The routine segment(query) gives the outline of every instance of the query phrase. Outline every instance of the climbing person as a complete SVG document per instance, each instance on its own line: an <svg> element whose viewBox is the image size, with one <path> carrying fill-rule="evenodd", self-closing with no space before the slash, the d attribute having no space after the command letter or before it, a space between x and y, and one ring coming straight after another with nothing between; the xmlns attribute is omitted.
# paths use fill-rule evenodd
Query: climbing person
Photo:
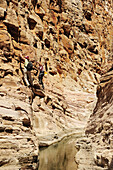
<svg viewBox="0 0 113 170"><path fill-rule="evenodd" d="M43 80L44 74L44 70L43 65L37 62L39 65L39 72L40 70L38 78L39 82L40 85L41 83L43 90L44 88Z"/></svg>
<svg viewBox="0 0 113 170"><path fill-rule="evenodd" d="M25 58L24 58L21 53L20 55L21 59L25 60L24 61L24 80L26 84L28 87L33 86L33 80L31 76L31 70L33 69L33 65L29 60L29 56L25 56Z"/></svg>

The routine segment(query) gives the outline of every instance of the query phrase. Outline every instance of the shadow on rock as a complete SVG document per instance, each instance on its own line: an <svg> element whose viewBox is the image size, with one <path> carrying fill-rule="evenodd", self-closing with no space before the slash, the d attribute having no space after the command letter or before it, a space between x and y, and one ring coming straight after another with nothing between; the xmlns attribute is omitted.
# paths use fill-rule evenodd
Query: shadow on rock
<svg viewBox="0 0 113 170"><path fill-rule="evenodd" d="M112 155L112 159L109 167L108 170L113 170L113 157Z"/></svg>

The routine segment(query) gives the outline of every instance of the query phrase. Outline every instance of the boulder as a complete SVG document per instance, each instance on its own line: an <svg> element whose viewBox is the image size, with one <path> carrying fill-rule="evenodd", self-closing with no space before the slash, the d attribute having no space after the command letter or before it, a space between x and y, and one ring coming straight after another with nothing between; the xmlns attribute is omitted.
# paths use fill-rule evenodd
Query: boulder
<svg viewBox="0 0 113 170"><path fill-rule="evenodd" d="M36 4L35 10L36 14L41 15L39 16L44 16L45 14L45 13L44 9L40 6L38 7Z"/></svg>
<svg viewBox="0 0 113 170"><path fill-rule="evenodd" d="M7 1L5 0L0 0L0 7L4 9L5 11L7 7ZM1 9L0 8L0 10L1 10Z"/></svg>
<svg viewBox="0 0 113 170"><path fill-rule="evenodd" d="M60 42L62 45L66 50L69 54L73 53L74 49L74 45L72 40L71 40L66 36L62 34L61 36L60 34Z"/></svg>
<svg viewBox="0 0 113 170"><path fill-rule="evenodd" d="M0 7L0 18L3 19L5 15L6 10L5 9Z"/></svg>
<svg viewBox="0 0 113 170"><path fill-rule="evenodd" d="M33 91L35 95L41 97L45 97L45 94L42 90L38 89L34 89Z"/></svg>
<svg viewBox="0 0 113 170"><path fill-rule="evenodd" d="M12 33L15 31L16 32L17 31L19 27L17 15L15 10L8 8L6 19L5 18L4 22L8 27L9 28L13 28Z"/></svg>
<svg viewBox="0 0 113 170"><path fill-rule="evenodd" d="M26 30L21 30L20 32L20 36L19 41L22 43L30 45L28 44L30 44L30 40L28 32L24 31Z"/></svg>

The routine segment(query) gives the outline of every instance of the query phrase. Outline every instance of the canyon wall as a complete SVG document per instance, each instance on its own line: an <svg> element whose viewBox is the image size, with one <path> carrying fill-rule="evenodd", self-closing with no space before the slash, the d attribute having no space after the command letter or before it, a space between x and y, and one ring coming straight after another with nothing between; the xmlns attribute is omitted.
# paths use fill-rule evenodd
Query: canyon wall
<svg viewBox="0 0 113 170"><path fill-rule="evenodd" d="M6 169L11 169L15 166L15 169L24 168L36 169L38 160L38 146L45 146L61 139L61 137L68 135L74 132L79 133L84 132L84 128L88 119L94 108L96 101L96 87L99 83L100 76L104 73L104 68L107 68L112 62L113 43L112 42L112 5L110 0L106 1L98 0L45 0L0 0L0 148L0 167ZM38 71L34 69L31 72L33 79L33 87L28 88L24 81L23 74L24 64L20 58L20 53L24 56L29 55L30 59L35 67L38 68L37 61L43 63L46 73L44 77L44 84L45 88L43 91L38 82Z"/></svg>
<svg viewBox="0 0 113 170"><path fill-rule="evenodd" d="M112 170L113 168L113 127L112 129L113 123L113 64L112 67L106 70L109 70L101 77L99 86L98 86L97 90L97 94L98 100L94 110L90 117L85 131L86 137L81 140L77 141L76 145L78 146L79 151L76 156L78 164L78 169L89 169L98 170L96 169L103 170ZM84 165L85 160L87 163Z"/></svg>
<svg viewBox="0 0 113 170"><path fill-rule="evenodd" d="M104 169L106 168L107 169L112 170L113 168L113 65L112 68L105 74L101 77L100 84L97 90L97 94L98 100L95 108L93 113L90 117L87 128L86 129L86 134L93 142L93 147L95 147L95 162L96 164Z"/></svg>

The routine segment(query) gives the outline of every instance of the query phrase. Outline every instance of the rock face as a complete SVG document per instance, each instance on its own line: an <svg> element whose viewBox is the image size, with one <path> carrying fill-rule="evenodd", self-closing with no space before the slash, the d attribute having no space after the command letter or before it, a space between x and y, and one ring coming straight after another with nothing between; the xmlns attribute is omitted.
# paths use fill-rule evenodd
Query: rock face
<svg viewBox="0 0 113 170"><path fill-rule="evenodd" d="M88 127L86 129L86 134L88 134L92 139L94 143L93 145L94 145L96 149L95 152L95 163L99 166L104 168L113 169L113 128L113 71L109 71L101 77L100 84L100 85L97 90L97 95L98 99L97 104L92 115L91 115L90 119L88 123ZM112 69L110 70L113 70L113 66Z"/></svg>
<svg viewBox="0 0 113 170"><path fill-rule="evenodd" d="M12 169L12 165L16 169L28 169L26 168L36 169L38 157L38 145L48 145L60 139L67 134L73 133L82 129L83 131L90 114L91 114L96 102L96 98L95 91L104 67L112 60L112 52L113 47L112 40L112 6L111 1L89 0L80 1L78 0L23 0L0 0L0 122L0 141L1 147L0 152L0 164L1 168ZM44 82L45 90L42 90L38 82L38 71L34 69L31 71L34 86L30 88L26 87L23 77L23 73L24 65L20 59L20 52L24 56L29 55L30 59L35 67L38 67L37 61L42 63L47 73L44 77ZM7 156L6 154L5 150L7 150Z"/></svg>
<svg viewBox="0 0 113 170"><path fill-rule="evenodd" d="M7 81L7 87L4 83L4 91L2 87L0 90L0 167L5 170L6 169L35 169L38 167L38 141L32 130L32 109L27 100L28 97L26 88L22 86L23 90L23 95L18 88L18 91L15 83L13 86L13 80L12 83L11 83Z"/></svg>
<svg viewBox="0 0 113 170"><path fill-rule="evenodd" d="M108 71L108 72L103 75L100 80L100 83L97 89L97 94L98 100L95 108L93 112L93 114L91 114L85 133L88 138L83 139L83 140L78 142L77 145L77 147L78 145L80 150L76 156L78 161L79 167L79 169L82 169L83 167L86 169L101 169L112 170L113 168L113 127L112 129L113 123L113 65ZM87 159L87 163L84 167L84 163L82 162L86 161Z"/></svg>

